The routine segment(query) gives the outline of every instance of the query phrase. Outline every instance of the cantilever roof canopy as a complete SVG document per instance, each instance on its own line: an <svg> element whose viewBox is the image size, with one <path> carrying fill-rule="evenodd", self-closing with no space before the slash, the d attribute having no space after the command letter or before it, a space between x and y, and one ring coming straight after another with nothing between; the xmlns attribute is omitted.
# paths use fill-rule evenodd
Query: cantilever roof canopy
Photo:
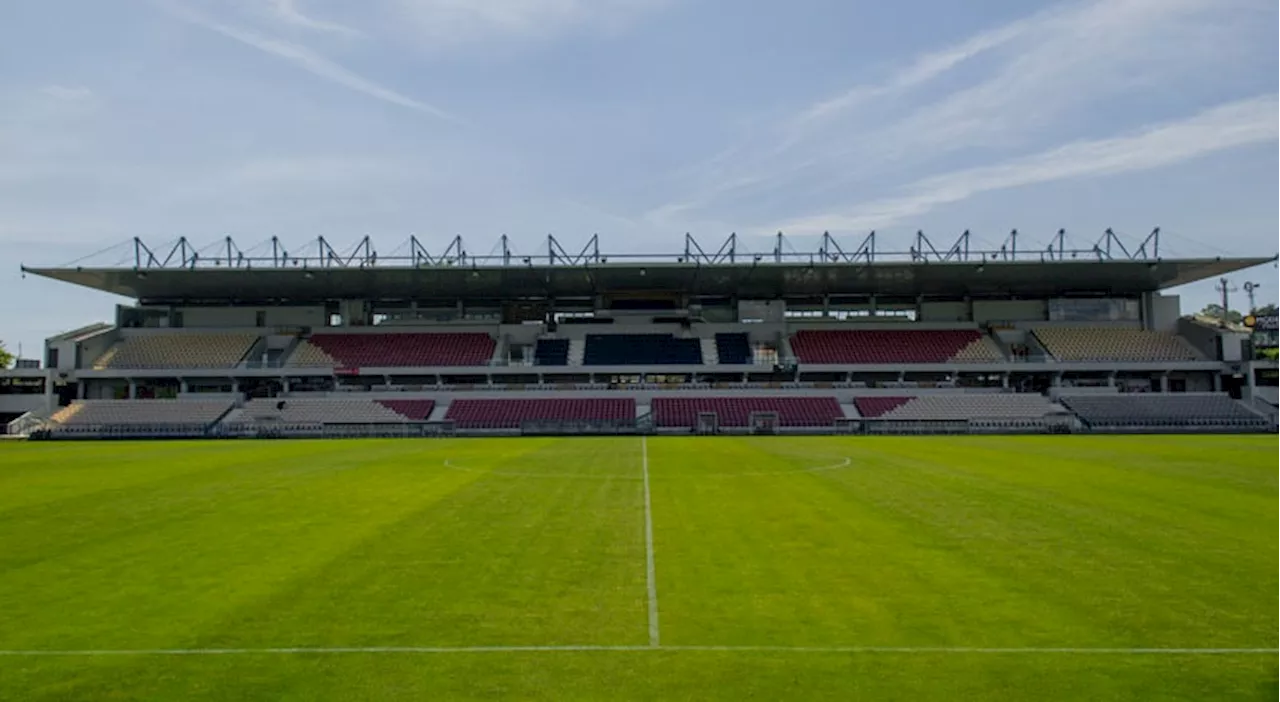
<svg viewBox="0 0 1280 702"><path fill-rule="evenodd" d="M625 293L679 292L695 299L733 297L749 299L801 298L825 295L894 298L960 298L1132 295L1164 289L1271 262L1274 258L1218 258L1205 259L1008 261L783 263L767 261L724 263L688 262L595 262L572 265L510 264L506 265L270 267L110 268L22 268L29 273L155 304L310 304L337 299L486 301L553 298L566 299Z"/></svg>

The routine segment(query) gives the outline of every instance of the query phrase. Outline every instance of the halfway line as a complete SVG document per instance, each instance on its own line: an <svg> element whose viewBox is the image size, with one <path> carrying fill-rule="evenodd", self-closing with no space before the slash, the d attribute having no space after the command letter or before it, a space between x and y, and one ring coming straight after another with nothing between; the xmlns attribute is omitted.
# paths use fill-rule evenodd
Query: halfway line
<svg viewBox="0 0 1280 702"><path fill-rule="evenodd" d="M647 582L649 643L652 648L660 645L660 635L658 601L656 583L656 573L648 464L647 449L647 439L642 434L641 438L642 456L643 488L645 519L646 570Z"/></svg>

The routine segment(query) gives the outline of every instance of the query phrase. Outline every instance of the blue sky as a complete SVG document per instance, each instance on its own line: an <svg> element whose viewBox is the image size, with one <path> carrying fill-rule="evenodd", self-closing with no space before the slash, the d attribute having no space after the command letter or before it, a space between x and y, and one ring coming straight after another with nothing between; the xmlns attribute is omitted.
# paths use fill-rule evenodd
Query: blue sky
<svg viewBox="0 0 1280 702"><path fill-rule="evenodd" d="M1045 241L1061 226L1088 245L1108 226L1131 238L1162 226L1164 256L1276 253L1278 227L1277 4L1272 0L1028 0L747 3L724 0L87 0L8 3L0 23L0 262L0 338L30 350L49 334L111 316L112 297L18 275L17 264L64 263L135 235L158 243L183 235L204 243L229 233L249 245L274 234L296 245L320 235L348 243L369 232L385 251L413 233L438 247L457 233L485 251L502 232L527 249L551 232L571 246L597 231L611 251L676 250L686 230L709 242L737 231L749 248L768 250L770 234L782 229L799 248L825 229L851 240L877 229L881 248L905 249L916 228L948 242L963 229L995 245L1015 226L1027 242ZM1277 270L1268 265L1237 277L1263 283L1259 299L1276 300ZM1185 311L1213 298L1212 282L1182 290Z"/></svg>

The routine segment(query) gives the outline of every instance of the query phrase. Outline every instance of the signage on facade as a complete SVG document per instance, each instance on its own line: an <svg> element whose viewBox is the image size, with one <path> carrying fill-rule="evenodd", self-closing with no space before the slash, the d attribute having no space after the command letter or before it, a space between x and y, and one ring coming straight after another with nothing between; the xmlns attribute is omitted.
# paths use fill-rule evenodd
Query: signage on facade
<svg viewBox="0 0 1280 702"><path fill-rule="evenodd" d="M1277 315L1256 316L1252 315L1248 315L1244 319L1245 326L1250 327L1257 331L1274 331L1280 328Z"/></svg>

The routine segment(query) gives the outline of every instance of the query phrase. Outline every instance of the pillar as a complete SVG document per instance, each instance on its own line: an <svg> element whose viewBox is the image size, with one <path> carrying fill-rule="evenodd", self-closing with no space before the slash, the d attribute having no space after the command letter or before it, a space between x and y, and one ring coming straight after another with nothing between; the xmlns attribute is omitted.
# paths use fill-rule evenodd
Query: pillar
<svg viewBox="0 0 1280 702"><path fill-rule="evenodd" d="M137 387L136 382L132 379L128 379L128 399L136 399Z"/></svg>

